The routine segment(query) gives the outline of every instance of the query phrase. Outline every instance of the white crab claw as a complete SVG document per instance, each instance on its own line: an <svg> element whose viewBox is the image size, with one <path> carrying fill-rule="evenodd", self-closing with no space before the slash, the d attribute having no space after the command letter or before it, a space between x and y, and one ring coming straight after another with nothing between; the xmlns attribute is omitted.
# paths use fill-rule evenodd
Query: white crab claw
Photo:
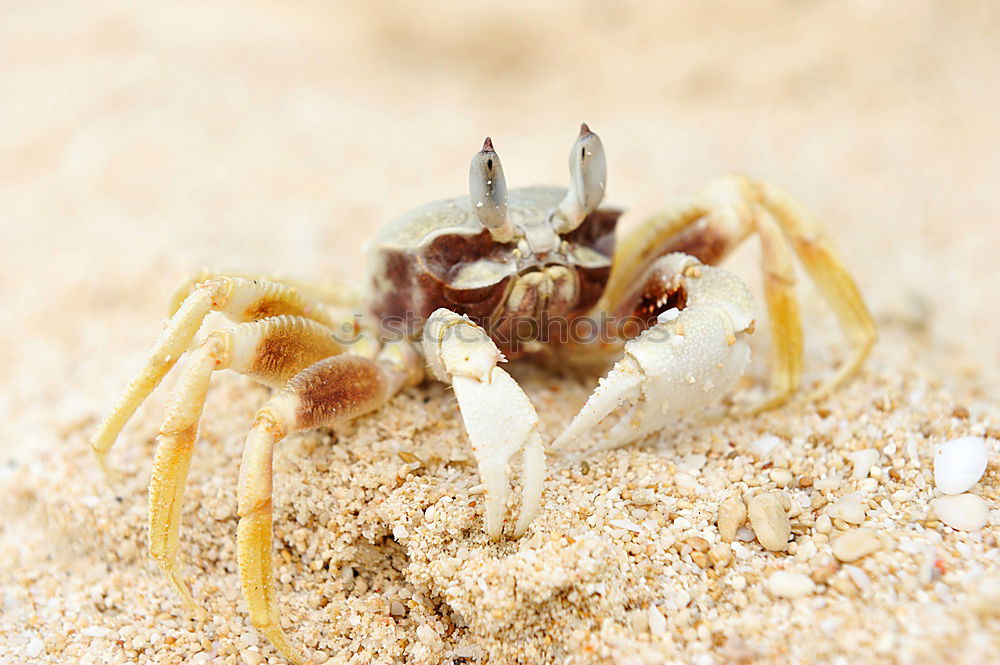
<svg viewBox="0 0 1000 665"><path fill-rule="evenodd" d="M550 447L556 449L571 441L575 440L610 414L624 402L633 403L641 397L641 391L645 376L635 360L627 355L615 365L608 375L604 376L579 413L566 428L553 442Z"/></svg>
<svg viewBox="0 0 1000 665"><path fill-rule="evenodd" d="M521 451L523 464L521 509L514 531L514 537L522 535L539 509L545 472L544 451L538 431L538 419L533 406L515 381L502 369L494 367L487 381L460 375L452 377L452 383L477 462L485 493L485 526L487 534L494 539L500 538L509 490L508 464L517 452Z"/></svg>
<svg viewBox="0 0 1000 665"><path fill-rule="evenodd" d="M702 408L720 397L742 374L749 362L750 352L746 337L753 325L753 302L746 288L738 278L722 269L701 266L697 275L685 280L688 296L687 307L676 315L661 316L658 322L625 345L625 355L601 381L580 412L552 444L553 449L565 445L602 425L606 426L594 448L602 449L622 445L659 429L681 416Z"/></svg>
<svg viewBox="0 0 1000 665"><path fill-rule="evenodd" d="M484 330L467 318L443 308L435 311L426 323L422 342L427 365L435 377L452 384L477 462L485 494L485 527L489 536L495 540L501 535L509 490L508 466L515 453L522 452L522 497L520 514L514 528L514 537L522 535L539 509L545 473L545 458L539 430L539 421L533 405L515 381L503 370L495 366L504 358Z"/></svg>

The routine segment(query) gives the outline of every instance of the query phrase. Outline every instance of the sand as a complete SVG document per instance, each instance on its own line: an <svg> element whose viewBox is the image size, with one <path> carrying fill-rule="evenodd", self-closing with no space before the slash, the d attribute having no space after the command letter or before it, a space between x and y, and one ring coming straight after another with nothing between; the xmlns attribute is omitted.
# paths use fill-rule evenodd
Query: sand
<svg viewBox="0 0 1000 665"><path fill-rule="evenodd" d="M166 390L157 391L125 431L112 457L122 477L109 486L87 449L88 436L154 341L172 288L202 266L230 266L306 276L361 279L364 243L380 224L413 205L465 191L468 160L486 133L492 134L511 185L564 181L566 152L582 119L600 132L608 151L610 201L628 207L627 226L715 176L738 169L783 184L829 225L878 320L882 340L860 376L820 404L795 403L758 417L730 415L682 422L638 445L606 453L551 456L541 512L524 539L493 544L483 534L473 466L453 396L440 384L406 390L384 410L343 427L291 437L278 454L275 505L276 554L284 625L315 662L510 663L990 662L1000 648L1000 442L1000 282L996 275L1000 166L996 153L1000 17L993 3L760 2L735 8L728 3L550 3L545 8L422 2L420 16L392 3L344 6L318 2L129 3L103 0L89 3L24 2L6 8L0 27L0 305L8 323L0 329L0 663L282 663L247 621L235 568L235 486L243 437L268 390L234 374L214 378L191 473L181 535L183 572L210 618L194 622L145 554L146 483ZM990 455L987 473L971 491L987 501L990 522L977 532L958 532L936 519L932 461L936 444L969 434L986 437ZM727 544L715 524L720 504L770 492L785 504L793 538L787 552L767 552L747 529ZM518 365L510 368L537 407L550 439L581 405L597 376ZM832 317L805 278L799 287L807 323L807 382L821 380L847 350ZM729 402L759 397L767 371L768 332L762 315L752 370ZM834 558L834 542L857 529L870 529L878 550L847 564ZM759 293L757 250L751 243L728 264ZM856 479L852 452L875 450L872 470ZM861 505L862 524L841 520L843 501Z"/></svg>

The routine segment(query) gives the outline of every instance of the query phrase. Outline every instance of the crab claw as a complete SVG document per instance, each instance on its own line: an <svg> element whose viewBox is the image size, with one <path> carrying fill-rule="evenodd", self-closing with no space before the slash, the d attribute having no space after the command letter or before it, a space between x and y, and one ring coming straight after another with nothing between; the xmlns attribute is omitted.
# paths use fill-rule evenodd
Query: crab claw
<svg viewBox="0 0 1000 665"><path fill-rule="evenodd" d="M520 451L522 464L522 492L520 513L513 531L514 538L522 535L539 509L545 472L545 458L539 430L539 421L533 405L515 381L503 370L496 366L504 357L482 329L467 318L441 308L430 316L424 330L423 347L429 368L436 377L452 384L477 463L486 495L484 520L487 534L495 540L501 536L507 499L510 495L508 466L514 456Z"/></svg>
<svg viewBox="0 0 1000 665"><path fill-rule="evenodd" d="M684 309L672 308L660 314L653 325L625 345L625 355L601 381L580 412L553 443L552 448L561 447L602 425L606 428L596 448L610 448L633 441L661 428L681 416L702 408L720 397L739 377L749 363L750 352L746 337L753 328L753 301L744 284L734 275L725 270L702 265L692 257L673 253L657 261L647 282L683 294Z"/></svg>
<svg viewBox="0 0 1000 665"><path fill-rule="evenodd" d="M509 490L508 464L517 452L521 452L523 468L521 509L513 533L516 538L522 535L539 509L545 470L544 451L538 429L538 420L534 408L516 382L502 369L494 367L487 382L468 377L454 376L452 383L477 462L481 479L485 489L485 530L492 539L500 538Z"/></svg>

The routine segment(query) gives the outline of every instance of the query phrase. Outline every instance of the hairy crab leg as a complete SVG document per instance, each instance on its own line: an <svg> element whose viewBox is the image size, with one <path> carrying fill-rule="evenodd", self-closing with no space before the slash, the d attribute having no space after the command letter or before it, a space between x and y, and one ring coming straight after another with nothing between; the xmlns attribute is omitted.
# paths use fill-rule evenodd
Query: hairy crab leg
<svg viewBox="0 0 1000 665"><path fill-rule="evenodd" d="M539 509L545 472L545 457L540 435L538 417L530 401L513 379L496 365L504 358L485 331L466 317L442 308L433 313L424 327L423 340L424 353L428 366L437 379L452 384L486 492L484 520L487 534L495 540L501 536L509 491L508 463L516 453L521 452L523 470L521 511L514 527L514 537L522 535Z"/></svg>
<svg viewBox="0 0 1000 665"><path fill-rule="evenodd" d="M319 361L298 374L259 411L245 445L238 484L238 523L237 554L243 593L254 626L265 635L284 657L297 664L305 661L288 639L281 625L276 597L272 556L272 516L273 454L275 446L291 432L336 424L379 408L406 383L420 381L420 363L412 349L408 352L396 345L377 360L346 354Z"/></svg>
<svg viewBox="0 0 1000 665"><path fill-rule="evenodd" d="M184 488L211 375L217 370L230 369L249 376L269 385L282 385L297 373L317 360L342 353L344 348L336 341L330 328L301 317L281 316L244 324L209 334L199 347L190 354L168 400L164 422L159 431L149 487L149 552L190 611L198 612L197 603L181 578L176 558L179 547L179 532Z"/></svg>
<svg viewBox="0 0 1000 665"><path fill-rule="evenodd" d="M808 398L820 400L858 370L877 341L877 330L873 319L863 299L856 283L847 270L839 253L823 227L811 218L800 205L781 189L764 181L749 183L763 207L772 214L787 236L810 276L834 311L845 334L854 348L854 354Z"/></svg>
<svg viewBox="0 0 1000 665"><path fill-rule="evenodd" d="M170 302L168 316L172 316L180 307L184 300L201 284L210 280L229 277L263 281L283 285L297 291L303 298L335 307L358 308L364 304L361 290L356 285L345 282L324 282L305 280L279 275L263 275L247 272L204 269L186 281L177 288Z"/></svg>
<svg viewBox="0 0 1000 665"><path fill-rule="evenodd" d="M704 265L692 256L675 253L662 257L655 262L640 287L626 303L627 308L653 315L658 307L674 301L678 307L660 312L652 326L625 344L625 355L601 381L580 412L553 443L552 448L558 448L589 433L603 422L608 428L604 440L594 447L609 448L625 444L663 427L680 416L703 407L721 396L743 372L749 361L749 346L745 337L753 330L754 304L747 288L736 276L722 269Z"/></svg>
<svg viewBox="0 0 1000 665"><path fill-rule="evenodd" d="M292 287L268 281L238 277L217 277L201 283L187 296L173 313L157 340L144 365L128 385L115 406L101 424L91 440L91 447L105 471L110 472L106 457L121 430L142 403L187 350L209 312L218 310L237 323L256 320L284 314L302 316L326 325L336 324L321 303L304 297Z"/></svg>

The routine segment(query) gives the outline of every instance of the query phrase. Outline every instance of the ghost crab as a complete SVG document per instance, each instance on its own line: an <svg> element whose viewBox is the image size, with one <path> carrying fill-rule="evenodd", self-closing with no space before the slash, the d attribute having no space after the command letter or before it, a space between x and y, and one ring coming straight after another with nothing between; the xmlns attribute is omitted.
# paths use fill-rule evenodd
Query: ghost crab
<svg viewBox="0 0 1000 665"><path fill-rule="evenodd" d="M743 372L750 358L747 337L754 329L754 304L740 279L715 265L753 232L761 238L766 299L774 337L771 396L757 408L777 407L798 390L802 368L802 327L794 291L793 254L797 254L837 316L854 353L811 397L825 395L859 367L875 340L875 327L855 284L826 235L787 195L772 185L739 176L723 178L644 223L615 247L614 233L620 211L600 207L606 182L604 150L598 136L583 125L570 153L570 188L529 188L507 191L501 164L489 138L471 162L470 195L432 203L405 214L383 230L370 246L370 286L367 301L347 286L320 285L254 275L205 272L186 283L174 300L170 318L146 362L90 442L102 465L122 427L190 345L208 312L219 311L237 325L208 334L191 352L171 394L158 438L149 489L149 552L188 607L197 612L196 601L181 578L176 558L183 491L211 374L228 368L280 389L258 412L245 444L238 485L238 561L244 594L253 623L292 663L304 662L281 628L272 571L272 460L274 447L291 432L332 425L379 408L403 387L420 383L427 373L453 387L476 459L485 494L484 527L491 538L501 537L509 491L508 462L519 452L523 463L520 513L509 535L521 536L539 509L546 458L535 409L517 384L498 364L511 357L546 346L558 353L617 350L621 357L552 446L559 447L603 424L603 446L620 445L643 436L721 396ZM567 325L586 321L600 340L567 338ZM387 320L418 322L390 330ZM358 325L354 312L366 313Z"/></svg>

